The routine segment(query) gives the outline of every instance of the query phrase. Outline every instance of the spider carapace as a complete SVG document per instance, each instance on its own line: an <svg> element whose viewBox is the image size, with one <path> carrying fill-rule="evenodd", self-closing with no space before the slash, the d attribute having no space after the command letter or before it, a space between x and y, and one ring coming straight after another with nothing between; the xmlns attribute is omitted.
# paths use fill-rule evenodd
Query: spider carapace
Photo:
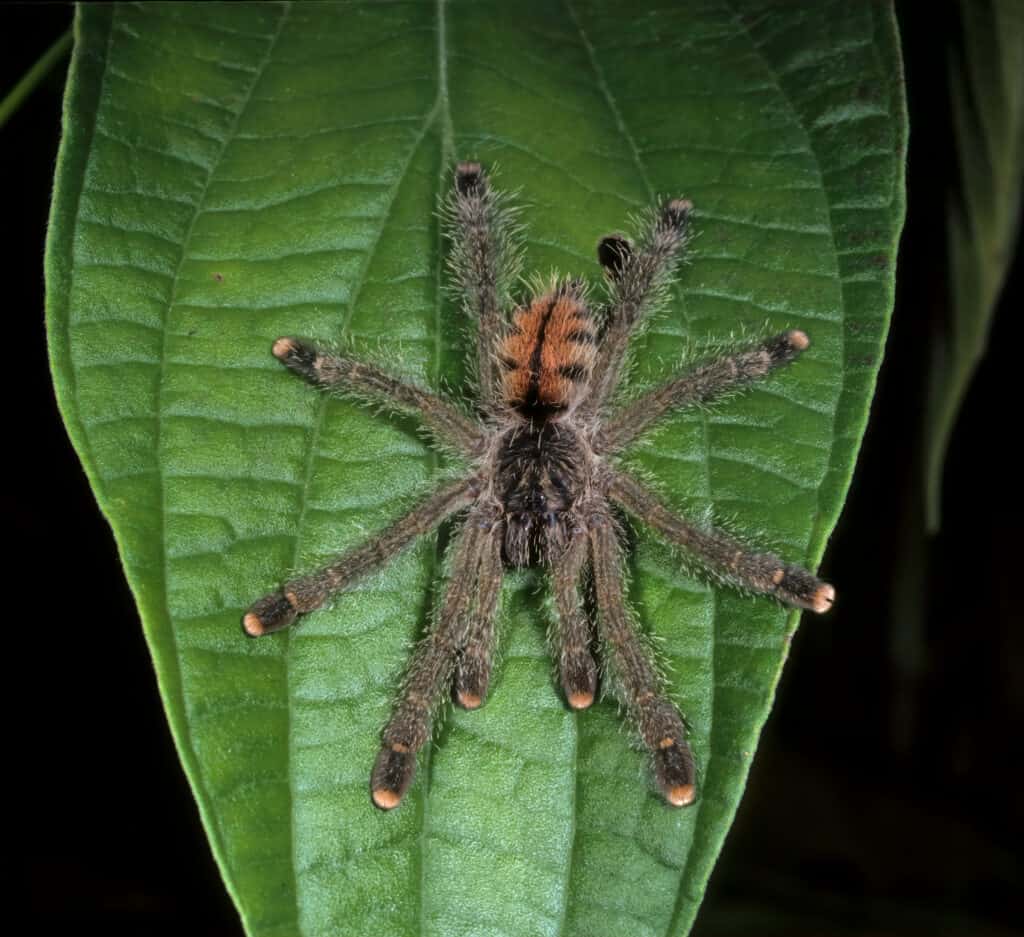
<svg viewBox="0 0 1024 937"><path fill-rule="evenodd" d="M475 363L479 417L471 417L445 398L392 376L374 365L291 336L277 339L272 352L284 365L320 387L417 413L439 444L458 453L472 468L459 479L444 484L373 539L343 554L323 569L291 581L253 604L242 619L245 632L254 638L287 627L453 515L465 516L450 548L452 570L431 630L413 652L371 773L371 797L382 810L398 806L412 782L418 752L429 738L438 709L449 692L468 710L483 705L496 648L495 622L504 570L536 564L547 570L554 601L551 643L566 701L577 711L591 706L598 689L597 647L609 680L651 757L655 782L669 805L686 806L696 797L694 764L679 710L666 693L652 654L627 606L618 511L630 513L669 543L686 549L716 580L820 613L831 607L835 590L807 570L750 547L719 528L674 514L649 488L617 466L615 457L659 420L678 408L702 404L757 381L797 358L810 344L806 333L792 328L695 365L631 402L614 404L631 336L662 296L686 240L691 203L671 199L652 210L636 245L617 233L600 240L597 253L605 274L608 298L595 310L582 280L552 279L520 306L510 299L519 264L512 216L479 163L458 164L446 209L452 246L450 264L466 312L476 323Z"/></svg>
<svg viewBox="0 0 1024 937"><path fill-rule="evenodd" d="M512 425L499 439L495 459L496 492L505 508L504 558L511 566L548 565L563 552L571 537L572 510L584 493L590 447L574 425L570 414L585 391L595 361L596 329L577 283L570 282L556 285L513 314L511 331L499 341L498 360L501 370L502 398Z"/></svg>

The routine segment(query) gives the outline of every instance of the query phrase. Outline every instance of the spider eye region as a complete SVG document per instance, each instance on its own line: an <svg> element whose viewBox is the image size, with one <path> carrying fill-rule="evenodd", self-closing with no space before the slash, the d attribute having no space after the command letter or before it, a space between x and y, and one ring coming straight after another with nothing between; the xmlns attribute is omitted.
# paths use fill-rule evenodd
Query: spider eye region
<svg viewBox="0 0 1024 937"><path fill-rule="evenodd" d="M498 356L503 368L502 379L503 396L508 405L530 419L543 421L572 409L585 395L596 359L596 329L590 312L572 282L550 290L514 312L512 330L501 340Z"/></svg>

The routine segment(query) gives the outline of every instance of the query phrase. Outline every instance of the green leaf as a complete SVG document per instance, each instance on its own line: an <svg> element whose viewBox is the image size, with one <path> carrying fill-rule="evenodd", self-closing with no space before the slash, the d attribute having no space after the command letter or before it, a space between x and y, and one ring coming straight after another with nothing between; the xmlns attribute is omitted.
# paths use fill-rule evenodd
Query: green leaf
<svg viewBox="0 0 1024 937"><path fill-rule="evenodd" d="M48 322L56 389L69 432L117 540L153 655L162 699L220 868L250 935L681 935L688 931L735 810L798 616L688 578L667 551L641 532L632 562L634 597L643 626L658 635L701 767L702 793L694 808L673 812L655 795L611 701L578 716L566 710L552 681L537 576L514 577L505 596L503 654L486 708L449 715L403 808L384 815L369 805L368 774L407 649L426 624L439 551L431 538L291 632L248 642L238 628L243 607L296 568L306 568L388 522L445 468L406 421L319 396L268 354L278 334L343 337L427 384L463 386L466 343L458 309L443 296L443 246L434 209L457 156L499 165L499 185L518 190L528 228L527 269L581 272L597 282L593 243L664 192L694 199L698 237L667 309L637 346L637 387L668 373L686 344L765 326L805 328L814 346L793 368L710 414L679 415L634 454L679 506L713 507L797 561L817 562L838 516L861 438L891 310L895 245L902 221L905 124L898 43L891 10L883 4L572 3L83 5L79 10L46 263Z"/></svg>
<svg viewBox="0 0 1024 937"><path fill-rule="evenodd" d="M1013 259L1021 222L1024 169L1024 6L1016 0L962 0L959 6L963 28L963 50L950 58L952 110L961 181L959 197L949 199L949 281L952 311L947 330L935 338L929 380L924 463L927 522L930 532L940 527L942 481L945 456L960 407L987 346L989 330Z"/></svg>

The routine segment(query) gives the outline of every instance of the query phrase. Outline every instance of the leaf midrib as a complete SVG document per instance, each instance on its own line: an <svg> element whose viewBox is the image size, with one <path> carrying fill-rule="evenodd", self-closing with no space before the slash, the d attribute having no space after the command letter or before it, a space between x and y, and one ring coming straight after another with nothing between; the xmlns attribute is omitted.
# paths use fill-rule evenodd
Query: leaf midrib
<svg viewBox="0 0 1024 937"><path fill-rule="evenodd" d="M597 84L620 133L629 147L638 175L646 190L649 203L654 203L656 195L635 141L613 96L598 62L596 51L586 34L570 0L564 0L566 8L577 30L594 73ZM693 812L690 843L681 871L672 913L665 934L670 937L676 921L687 871L693 852L693 840L704 802L702 797L690 808ZM707 414L702 408L695 414L701 430L700 453L703 481L702 498L711 499L711 484ZM692 335L692 326L688 308L677 281L672 281L671 288L678 306L682 311L688 334ZM717 598L715 590L708 590L704 599L709 609L713 631L717 616ZM711 705L707 707L708 718L703 734L710 740L713 727L713 685ZM707 778L712 756L709 744L703 758L702 773ZM709 663L712 674L715 674L715 643L713 639L708 649Z"/></svg>

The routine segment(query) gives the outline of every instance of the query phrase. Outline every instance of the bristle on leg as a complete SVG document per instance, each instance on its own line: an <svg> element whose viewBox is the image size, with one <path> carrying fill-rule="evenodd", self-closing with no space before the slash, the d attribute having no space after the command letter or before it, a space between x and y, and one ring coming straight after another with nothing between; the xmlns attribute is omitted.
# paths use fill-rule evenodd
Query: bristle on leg
<svg viewBox="0 0 1024 937"><path fill-rule="evenodd" d="M680 232L684 231L687 225L689 216L693 209L693 203L687 199L673 199L664 204L661 210L661 220L663 224Z"/></svg>

